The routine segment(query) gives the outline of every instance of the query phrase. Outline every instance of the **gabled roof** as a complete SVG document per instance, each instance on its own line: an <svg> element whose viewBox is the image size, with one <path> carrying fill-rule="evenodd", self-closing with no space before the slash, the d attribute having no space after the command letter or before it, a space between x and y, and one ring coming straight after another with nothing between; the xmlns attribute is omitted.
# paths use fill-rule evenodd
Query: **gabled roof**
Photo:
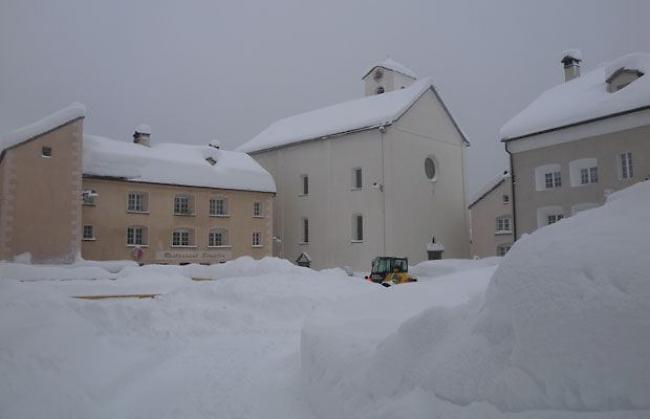
<svg viewBox="0 0 650 419"><path fill-rule="evenodd" d="M503 173L498 175L493 178L477 191L473 196L470 201L471 202L468 207L468 209L470 208L480 201L503 183L505 180L510 178L510 175L508 171L504 171Z"/></svg>
<svg viewBox="0 0 650 419"><path fill-rule="evenodd" d="M431 83L431 79L427 78L418 80L406 88L392 91L382 94L369 96L285 118L274 123L249 141L238 147L238 151L250 153L264 151L301 142L390 125L398 119L426 92L430 89L437 96L463 138L465 144L470 145L464 134L447 109L444 103Z"/></svg>
<svg viewBox="0 0 650 419"><path fill-rule="evenodd" d="M276 192L276 187L272 176L246 153L221 150L208 146L168 143L156 144L149 147L142 145L90 135L85 135L83 146L83 172L85 176L91 176L117 178L137 182L242 190L265 192Z"/></svg>
<svg viewBox="0 0 650 419"><path fill-rule="evenodd" d="M402 74L417 80L417 76L414 71L405 66L389 57L381 61L376 63L369 67L362 77L363 80L371 71L378 67L382 67Z"/></svg>
<svg viewBox="0 0 650 419"><path fill-rule="evenodd" d="M0 153L4 153L6 149L16 146L64 125L70 122L85 116L86 109L82 104L74 103L73 104L54 113L49 115L42 119L29 125L20 128L4 135L0 139Z"/></svg>
<svg viewBox="0 0 650 419"><path fill-rule="evenodd" d="M608 92L606 80L615 72L622 68L639 71L646 74L650 68L650 53L634 53L619 58L611 62L602 65L582 76L556 86L543 93L534 101L509 121L501 128L500 137L506 141L567 127L650 107L650 78L647 74L634 81L624 88L615 92Z"/></svg>

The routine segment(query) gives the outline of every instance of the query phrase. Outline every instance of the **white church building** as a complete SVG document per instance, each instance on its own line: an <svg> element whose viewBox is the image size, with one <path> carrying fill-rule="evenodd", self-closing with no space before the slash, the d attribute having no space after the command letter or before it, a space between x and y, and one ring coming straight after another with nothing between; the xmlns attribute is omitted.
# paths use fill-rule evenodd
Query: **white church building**
<svg viewBox="0 0 650 419"><path fill-rule="evenodd" d="M314 268L348 266L356 270L369 270L372 258L378 256L405 256L413 264L427 259L427 248L444 248L443 258L468 257L469 245L464 176L464 149L469 143L439 95L429 78L419 78L409 69L390 58L371 67L362 77L365 87L365 97L278 120L237 150L251 154L275 179L277 186L274 216L274 255L296 261L299 256L310 259ZM430 245L435 236L436 246Z"/></svg>

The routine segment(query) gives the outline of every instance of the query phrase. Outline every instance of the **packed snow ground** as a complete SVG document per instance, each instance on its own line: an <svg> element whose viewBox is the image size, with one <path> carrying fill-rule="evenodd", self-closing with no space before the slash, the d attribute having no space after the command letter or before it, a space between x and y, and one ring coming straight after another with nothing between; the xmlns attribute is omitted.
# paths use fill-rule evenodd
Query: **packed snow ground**
<svg viewBox="0 0 650 419"><path fill-rule="evenodd" d="M427 261L412 268L420 282L385 288L335 269L317 272L273 258L256 261L246 258L215 266L137 266L121 263L62 267L0 264L0 418L306 418L480 418L503 419L650 418L650 259L646 255L650 231L650 183L646 182L612 195L604 207L586 211L521 239L504 259ZM160 294L152 299L83 300L74 297L143 293Z"/></svg>

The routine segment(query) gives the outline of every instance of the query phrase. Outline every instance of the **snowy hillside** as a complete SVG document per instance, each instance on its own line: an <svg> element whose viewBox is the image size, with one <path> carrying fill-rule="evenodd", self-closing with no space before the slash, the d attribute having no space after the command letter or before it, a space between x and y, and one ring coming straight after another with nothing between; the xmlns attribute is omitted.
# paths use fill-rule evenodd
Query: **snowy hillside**
<svg viewBox="0 0 650 419"><path fill-rule="evenodd" d="M0 264L0 418L314 418L573 419L580 418L635 419L650 418L650 259L646 256L650 225L650 182L611 195L607 204L556 223L520 240L506 257L472 261L450 260L423 263L411 268L420 281L387 289L336 269L318 272L270 257L257 262L247 257L218 266L137 266L127 263L89 263L68 267ZM143 294L154 298L86 299L90 297Z"/></svg>

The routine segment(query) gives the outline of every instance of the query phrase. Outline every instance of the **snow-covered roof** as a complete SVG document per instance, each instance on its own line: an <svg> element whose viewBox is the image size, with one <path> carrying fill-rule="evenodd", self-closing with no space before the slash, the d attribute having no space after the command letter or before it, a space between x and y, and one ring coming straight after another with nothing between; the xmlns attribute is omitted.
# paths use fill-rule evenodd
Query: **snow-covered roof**
<svg viewBox="0 0 650 419"><path fill-rule="evenodd" d="M541 132L555 129L645 107L650 106L650 77L646 76L641 77L619 91L608 93L606 80L614 72L622 68L639 71L646 74L650 68L650 53L634 53L619 58L611 62L599 66L595 69L581 76L556 86L543 93L534 101L501 128L500 137L505 140L526 136Z"/></svg>
<svg viewBox="0 0 650 419"><path fill-rule="evenodd" d="M135 132L137 132L143 134L151 135L152 131L150 126L147 124L141 123L135 128Z"/></svg>
<svg viewBox="0 0 650 419"><path fill-rule="evenodd" d="M276 192L276 187L272 176L254 160L245 153L221 150L208 146L168 143L156 144L149 147L129 142L121 141L85 134L83 146L83 175L123 178L131 181L153 183L266 192ZM206 159L217 161L213 164Z"/></svg>
<svg viewBox="0 0 650 419"><path fill-rule="evenodd" d="M362 78L364 78L377 67L382 67L405 75L414 79L417 79L417 76L414 71L405 66L389 57L385 59L370 66L364 74Z"/></svg>
<svg viewBox="0 0 650 419"><path fill-rule="evenodd" d="M498 175L493 178L480 188L477 192L472 195L468 208L470 208L486 196L500 185L500 184L511 177L508 171L505 171Z"/></svg>
<svg viewBox="0 0 650 419"><path fill-rule="evenodd" d="M564 62L567 58L571 58L578 61L582 61L582 52L578 49L568 49L564 51L563 51L561 55L562 57L561 62Z"/></svg>
<svg viewBox="0 0 650 419"><path fill-rule="evenodd" d="M249 141L238 147L238 151L250 153L262 151L300 142L350 132L374 128L391 124L410 108L414 102L428 90L433 89L434 93L439 96L432 85L430 78L423 78L403 89L387 92L383 94L364 97L293 116L277 121ZM458 128L466 143L468 143L462 131Z"/></svg>
<svg viewBox="0 0 650 419"><path fill-rule="evenodd" d="M7 149L15 146L63 125L74 120L85 116L86 109L81 103L74 103L69 106L58 111L38 121L1 136L0 139L0 152L4 152Z"/></svg>

